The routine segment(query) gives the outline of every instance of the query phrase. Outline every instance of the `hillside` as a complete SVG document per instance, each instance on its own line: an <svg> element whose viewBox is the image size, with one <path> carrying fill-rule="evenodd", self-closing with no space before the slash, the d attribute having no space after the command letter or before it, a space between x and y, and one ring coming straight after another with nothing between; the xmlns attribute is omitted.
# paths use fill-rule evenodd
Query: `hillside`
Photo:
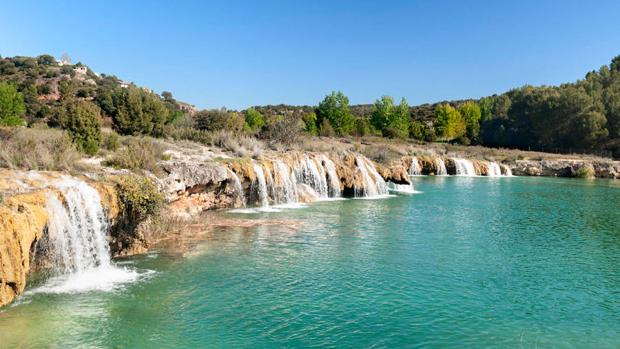
<svg viewBox="0 0 620 349"><path fill-rule="evenodd" d="M213 145L214 132L231 132L235 135L286 144L303 135L334 137L382 137L404 139L409 138L421 143L437 142L562 153L590 154L606 157L620 157L620 57L614 58L611 63L587 74L583 80L558 86L526 86L477 100L464 100L409 106L404 98L397 104L390 96L383 96L373 104L350 105L347 97L340 92L333 92L316 106L267 105L240 111L222 109L196 111L191 105L175 100L169 91L159 95L147 88L126 82L113 75L98 74L82 63L72 64L65 60L58 61L49 54L36 57L13 57L0 59L0 93L11 108L0 106L0 125L26 125L30 127L59 127L67 130L81 150L93 156L104 141L100 130L108 128L122 135L144 135L190 140Z"/></svg>

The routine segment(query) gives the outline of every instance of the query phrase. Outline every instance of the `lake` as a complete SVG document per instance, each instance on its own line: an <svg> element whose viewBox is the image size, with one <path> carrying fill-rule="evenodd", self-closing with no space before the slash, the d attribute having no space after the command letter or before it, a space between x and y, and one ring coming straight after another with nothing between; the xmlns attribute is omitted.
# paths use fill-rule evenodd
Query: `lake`
<svg viewBox="0 0 620 349"><path fill-rule="evenodd" d="M144 256L116 261L117 266L137 274L137 280L117 284L110 289L85 292L45 292L45 281L36 281L18 301L0 311L0 347L203 348L267 348L282 347L385 348L416 347L619 348L620 340L620 181L540 178L415 177L416 195L400 195L378 200L346 200L319 202L304 208L261 213L222 212L207 218L278 219L282 224L244 228L219 228L187 253L156 251Z"/></svg>

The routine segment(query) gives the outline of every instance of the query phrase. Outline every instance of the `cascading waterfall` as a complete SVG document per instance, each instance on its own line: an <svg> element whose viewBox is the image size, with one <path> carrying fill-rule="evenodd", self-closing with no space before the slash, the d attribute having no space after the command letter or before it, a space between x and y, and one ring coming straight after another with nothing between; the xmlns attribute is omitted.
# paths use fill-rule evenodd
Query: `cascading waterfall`
<svg viewBox="0 0 620 349"><path fill-rule="evenodd" d="M416 176L421 175L421 168L418 159L415 157L413 157L412 160L411 165L408 171L408 174L412 176Z"/></svg>
<svg viewBox="0 0 620 349"><path fill-rule="evenodd" d="M238 197L241 201L244 208L246 205L246 200L243 188L240 180L236 173L229 169L229 176L232 180L232 182Z"/></svg>
<svg viewBox="0 0 620 349"><path fill-rule="evenodd" d="M320 158L323 167L325 171L326 176L326 180L328 187L328 193L329 197L341 197L340 179L337 173L335 163L325 155L321 155Z"/></svg>
<svg viewBox="0 0 620 349"><path fill-rule="evenodd" d="M67 177L52 182L52 187L58 190L64 199L64 204L53 194L48 195L47 209L49 213L48 232L48 241L50 250L55 260L55 264L64 273L80 272L97 267L108 267L110 263L110 255L106 238L107 224L101 203L99 193L85 182Z"/></svg>
<svg viewBox="0 0 620 349"><path fill-rule="evenodd" d="M325 171L322 165L317 166L317 163L312 159L306 155L304 155L297 170L295 171L298 182L309 185L313 190L314 188L319 198L327 198L329 195L329 191Z"/></svg>
<svg viewBox="0 0 620 349"><path fill-rule="evenodd" d="M463 159L453 159L456 169L456 175L459 176L476 176L476 172L473 164L471 160Z"/></svg>
<svg viewBox="0 0 620 349"><path fill-rule="evenodd" d="M265 175L262 167L257 164L253 164L253 168L256 176L256 181L252 185L255 189L258 197L258 201L262 207L268 207L269 205L268 196L268 192Z"/></svg>
<svg viewBox="0 0 620 349"><path fill-rule="evenodd" d="M437 171L436 175L441 176L443 176L448 175L444 160L440 158L436 158L435 160Z"/></svg>
<svg viewBox="0 0 620 349"><path fill-rule="evenodd" d="M60 293L75 292L95 290L112 290L116 284L133 281L138 277L137 272L116 267L111 264L111 260L107 237L108 224L99 194L96 190L85 182L74 178L64 176L52 181L49 186L54 189L54 193L48 193L47 204L48 218L47 231L41 244L42 248L46 251L58 275L50 280L44 285L29 292Z"/></svg>
<svg viewBox="0 0 620 349"><path fill-rule="evenodd" d="M363 188L355 187L355 197L372 197L389 194L388 188L387 184L379 174L373 164L364 158L358 156L355 161L357 165L358 170L361 174L363 182Z"/></svg>
<svg viewBox="0 0 620 349"><path fill-rule="evenodd" d="M295 176L292 175L291 170L285 163L279 160L275 160L273 168L274 171L272 188L274 201L278 204L296 203L298 201L297 184Z"/></svg>
<svg viewBox="0 0 620 349"><path fill-rule="evenodd" d="M505 170L504 176L508 177L512 177L513 175L510 167L506 165L503 166Z"/></svg>
<svg viewBox="0 0 620 349"><path fill-rule="evenodd" d="M502 176L500 166L495 162L488 162L487 165L487 176L493 177L497 177Z"/></svg>

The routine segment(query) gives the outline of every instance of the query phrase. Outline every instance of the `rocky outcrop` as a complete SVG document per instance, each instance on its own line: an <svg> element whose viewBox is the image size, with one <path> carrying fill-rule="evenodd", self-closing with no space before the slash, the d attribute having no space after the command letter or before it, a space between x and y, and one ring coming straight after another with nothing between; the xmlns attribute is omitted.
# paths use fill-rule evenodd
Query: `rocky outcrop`
<svg viewBox="0 0 620 349"><path fill-rule="evenodd" d="M242 207L243 203L234 186L235 179L233 174L225 164L211 161L193 162L175 160L163 162L162 166L167 175L163 180L158 180L160 187L165 195L170 210L179 216L188 217L203 211L221 208Z"/></svg>
<svg viewBox="0 0 620 349"><path fill-rule="evenodd" d="M616 161L601 161L579 160L516 160L515 164L511 166L513 174L524 176L550 176L565 177L606 178L615 179L620 178L620 162Z"/></svg>

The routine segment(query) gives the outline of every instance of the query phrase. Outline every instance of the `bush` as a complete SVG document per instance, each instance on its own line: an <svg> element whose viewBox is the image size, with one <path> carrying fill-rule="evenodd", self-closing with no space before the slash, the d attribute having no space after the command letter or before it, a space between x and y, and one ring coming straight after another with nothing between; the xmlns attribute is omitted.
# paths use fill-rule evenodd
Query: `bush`
<svg viewBox="0 0 620 349"><path fill-rule="evenodd" d="M337 134L336 133L334 129L328 119L323 119L320 125L319 131L319 135L325 137L333 137Z"/></svg>
<svg viewBox="0 0 620 349"><path fill-rule="evenodd" d="M254 133L260 131L260 130L264 125L264 120L263 115L259 112L252 108L251 108L245 111L245 122L247 126L249 129L249 131Z"/></svg>
<svg viewBox="0 0 620 349"><path fill-rule="evenodd" d="M155 184L150 179L140 176L124 176L118 181L117 189L122 211L131 224L137 224L143 221L150 216L154 216L158 214L163 206L164 202L164 197Z"/></svg>
<svg viewBox="0 0 620 349"><path fill-rule="evenodd" d="M267 139L273 141L289 144L295 141L302 131L305 125L301 118L297 115L281 116L283 115L277 115L269 118L266 124L260 134L261 138Z"/></svg>
<svg viewBox="0 0 620 349"><path fill-rule="evenodd" d="M232 133L227 131L219 131L213 134L213 145L234 152L236 156L243 157L259 157L262 153L264 149L264 145L256 138Z"/></svg>
<svg viewBox="0 0 620 349"><path fill-rule="evenodd" d="M593 168L586 166L585 166L576 170L575 177L580 178L594 178L595 176L595 172Z"/></svg>
<svg viewBox="0 0 620 349"><path fill-rule="evenodd" d="M243 130L245 121L244 117L237 113L231 112L224 110L204 110L195 114L195 127L201 130L208 131L219 131L221 130L235 132L239 132Z"/></svg>
<svg viewBox="0 0 620 349"><path fill-rule="evenodd" d="M120 146L120 139L119 135L115 132L113 131L109 131L104 137L103 145L105 149L109 150L114 152L117 151Z"/></svg>
<svg viewBox="0 0 620 349"><path fill-rule="evenodd" d="M0 128L0 167L5 167L14 169L37 170L69 170L73 168L75 163L80 159L80 155L67 132L55 129L39 129L23 128Z"/></svg>
<svg viewBox="0 0 620 349"><path fill-rule="evenodd" d="M130 86L127 88L117 88L111 96L111 99L113 107L111 113L115 129L120 133L126 135L149 135L158 137L163 135L164 131L164 126L168 118L169 112L164 103L157 95L143 90L134 86Z"/></svg>
<svg viewBox="0 0 620 349"><path fill-rule="evenodd" d="M101 131L100 110L97 106L90 102L77 100L72 100L65 103L57 112L54 118L54 123L64 129L68 130L79 150L84 152L89 155L93 155L97 153L102 138Z"/></svg>
<svg viewBox="0 0 620 349"><path fill-rule="evenodd" d="M113 157L105 162L106 165L119 169L126 169L138 172L141 171L148 171L156 175L162 175L162 169L157 163L164 158L163 152L164 150L162 146L157 142L148 138L131 138L126 141L125 146L115 153Z"/></svg>
<svg viewBox="0 0 620 349"><path fill-rule="evenodd" d="M305 132L310 135L314 136L318 135L317 118L316 113L312 112L304 115L302 118L305 124Z"/></svg>
<svg viewBox="0 0 620 349"><path fill-rule="evenodd" d="M23 117L26 111L23 95L17 91L15 87L6 83L0 82L0 126L14 126L23 125L24 123Z"/></svg>

